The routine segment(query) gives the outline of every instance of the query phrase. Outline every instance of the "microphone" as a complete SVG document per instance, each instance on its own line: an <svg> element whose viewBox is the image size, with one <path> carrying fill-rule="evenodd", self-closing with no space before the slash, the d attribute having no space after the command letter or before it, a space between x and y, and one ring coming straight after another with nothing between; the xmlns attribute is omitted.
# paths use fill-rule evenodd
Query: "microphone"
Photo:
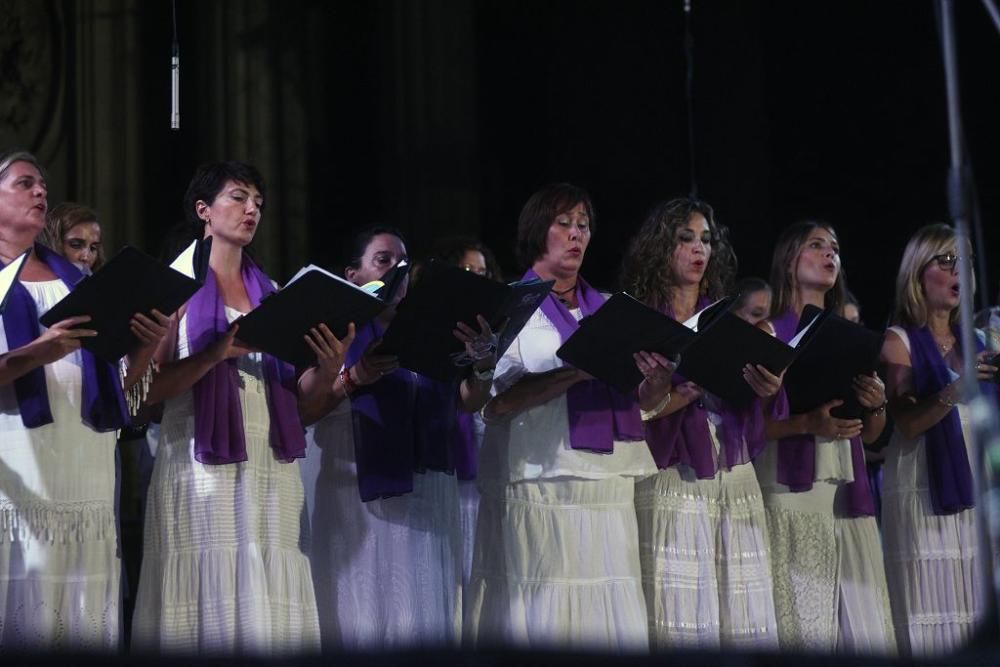
<svg viewBox="0 0 1000 667"><path fill-rule="evenodd" d="M175 39L172 44L171 53L171 107L170 126L172 130L180 130L179 84L180 76L180 68L179 45Z"/></svg>

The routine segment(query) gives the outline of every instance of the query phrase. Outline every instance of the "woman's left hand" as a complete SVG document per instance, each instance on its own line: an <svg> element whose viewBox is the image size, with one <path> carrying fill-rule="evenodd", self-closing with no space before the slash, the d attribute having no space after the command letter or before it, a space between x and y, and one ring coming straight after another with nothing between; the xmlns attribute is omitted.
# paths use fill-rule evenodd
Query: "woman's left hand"
<svg viewBox="0 0 1000 667"><path fill-rule="evenodd" d="M677 365L659 353L640 351L632 355L637 367L644 377L644 382L649 390L653 392L661 392L670 388Z"/></svg>
<svg viewBox="0 0 1000 667"><path fill-rule="evenodd" d="M324 380L332 385L343 367L347 352L353 342L355 335L355 326L353 322L348 324L347 331L343 339L338 339L326 325L321 323L318 327L312 327L304 338L307 344L316 355L317 363L316 367L318 372Z"/></svg>
<svg viewBox="0 0 1000 667"><path fill-rule="evenodd" d="M854 378L853 382L856 398L863 408L870 410L876 410L882 407L886 401L885 385L878 376L877 371L871 375L859 375Z"/></svg>
<svg viewBox="0 0 1000 667"><path fill-rule="evenodd" d="M756 395L761 398L767 398L776 395L781 387L783 381L784 371L779 375L775 375L766 368L760 364L754 365L749 364L743 368L744 380L749 384Z"/></svg>
<svg viewBox="0 0 1000 667"><path fill-rule="evenodd" d="M484 370L496 367L496 357L499 333L494 333L487 320L481 315L477 315L476 319L480 329L479 333L463 322L456 323L456 327L453 331L453 335L464 344L466 353L473 362L474 367L478 370Z"/></svg>
<svg viewBox="0 0 1000 667"><path fill-rule="evenodd" d="M130 330L139 340L139 348L155 348L166 335L169 330L171 321L169 317L154 308L150 317L142 313L136 313L130 321Z"/></svg>

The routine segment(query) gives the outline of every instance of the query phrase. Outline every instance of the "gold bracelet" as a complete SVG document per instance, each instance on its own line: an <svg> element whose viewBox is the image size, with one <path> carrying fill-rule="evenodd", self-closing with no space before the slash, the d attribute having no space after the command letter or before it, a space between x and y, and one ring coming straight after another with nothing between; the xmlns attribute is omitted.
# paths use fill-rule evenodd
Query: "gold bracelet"
<svg viewBox="0 0 1000 667"><path fill-rule="evenodd" d="M943 394L948 390L946 388L937 394L937 399L938 403L944 406L951 408L955 407L958 402L951 399L944 398Z"/></svg>

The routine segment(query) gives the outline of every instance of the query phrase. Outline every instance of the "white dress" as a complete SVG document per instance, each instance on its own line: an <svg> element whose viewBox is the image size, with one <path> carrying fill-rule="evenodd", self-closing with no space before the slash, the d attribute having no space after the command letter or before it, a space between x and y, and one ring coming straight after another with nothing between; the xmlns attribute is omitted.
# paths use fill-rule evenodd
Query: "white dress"
<svg viewBox="0 0 1000 667"><path fill-rule="evenodd" d="M566 394L504 419L488 419L479 466L480 507L465 626L467 644L483 646L502 644L547 648L634 651L648 651L647 615L642 586L634 497L635 479L657 471L645 442L615 442L613 455L570 449ZM557 329L539 309L498 363L495 390L500 394L525 374L543 372L563 365L555 353L561 343ZM579 319L580 310L570 311Z"/></svg>
<svg viewBox="0 0 1000 667"><path fill-rule="evenodd" d="M190 653L276 655L319 650L319 627L308 559L300 548L300 525L304 510L304 495L297 462L278 462L269 443L269 415L260 354L239 357L240 396L248 461L233 464L205 465L194 460L194 408L191 390L166 403L148 496L143 559L133 625L133 645L139 649ZM179 327L177 359L188 356L185 317ZM227 307L226 315L230 322L240 314Z"/></svg>
<svg viewBox="0 0 1000 667"><path fill-rule="evenodd" d="M97 433L82 423L80 408L82 388L81 354L76 352L44 367L53 423L33 429L23 427L13 384L0 386L0 647L7 649L116 650L118 646L120 561L118 557L114 510L115 466L114 462L115 432ZM23 283L37 305L38 313L43 313L69 293L62 280ZM0 324L0 352L8 351L6 337Z"/></svg>
<svg viewBox="0 0 1000 667"><path fill-rule="evenodd" d="M883 498L883 524L888 581L892 597L894 621L902 652L916 656L935 656L960 649L983 619L987 606L988 582L984 581L977 557L979 543L975 508L948 515L935 515L931 500L923 435L909 441L898 429L890 442L884 467ZM972 442L971 419L967 406L959 405L958 410L967 449ZM893 327L904 343L909 350L909 338L904 330ZM975 454L969 450L970 461Z"/></svg>
<svg viewBox="0 0 1000 667"><path fill-rule="evenodd" d="M854 479L850 441L817 439L814 483L810 491L794 493L777 481L777 442L769 442L754 462L763 495L771 544L773 582L780 644L783 650L810 650L828 652L894 654L896 650L879 530L874 517L842 518L845 497L837 492Z"/></svg>
<svg viewBox="0 0 1000 667"><path fill-rule="evenodd" d="M752 463L719 470L712 479L698 479L692 469L680 463L636 484L636 500L644 585L649 616L650 643L656 649L683 647L708 649L767 650L779 647L771 578L770 551L763 499ZM722 418L709 411L709 434L718 452L716 425Z"/></svg>
<svg viewBox="0 0 1000 667"><path fill-rule="evenodd" d="M414 492L395 497L362 502L358 486L351 407L348 399L307 432L309 452L301 470L308 493L311 518L310 554L325 651L394 649L418 647L454 647L460 643L462 598L462 536L459 514L458 482L454 475L431 471L414 475Z"/></svg>

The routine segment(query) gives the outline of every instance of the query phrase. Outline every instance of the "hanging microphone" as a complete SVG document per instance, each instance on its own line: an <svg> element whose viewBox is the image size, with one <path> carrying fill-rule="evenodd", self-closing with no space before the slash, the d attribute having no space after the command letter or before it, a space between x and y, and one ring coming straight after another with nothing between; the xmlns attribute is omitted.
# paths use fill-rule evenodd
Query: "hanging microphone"
<svg viewBox="0 0 1000 667"><path fill-rule="evenodd" d="M178 43L174 40L171 50L171 115L170 126L172 130L180 130L180 125L179 88L180 68L179 47Z"/></svg>
<svg viewBox="0 0 1000 667"><path fill-rule="evenodd" d="M171 107L170 126L172 130L180 130L180 125L179 87L180 71L179 43L177 36L176 0L173 0L172 5L173 38L171 49Z"/></svg>

